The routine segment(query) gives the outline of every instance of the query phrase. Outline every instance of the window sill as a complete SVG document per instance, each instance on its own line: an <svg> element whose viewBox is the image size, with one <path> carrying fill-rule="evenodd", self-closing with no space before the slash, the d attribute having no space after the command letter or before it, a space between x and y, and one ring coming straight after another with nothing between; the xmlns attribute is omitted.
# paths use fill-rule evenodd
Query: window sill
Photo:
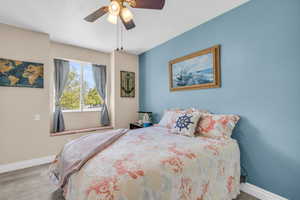
<svg viewBox="0 0 300 200"><path fill-rule="evenodd" d="M63 110L62 113L76 113L91 112L99 112L102 110L100 109L89 109L85 110Z"/></svg>
<svg viewBox="0 0 300 200"><path fill-rule="evenodd" d="M111 126L104 126L106 127L102 127L88 128L84 129L70 130L61 132L53 133L50 134L51 138L53 136L58 136L69 135L73 134L84 133L96 131L101 130L111 130L114 128Z"/></svg>

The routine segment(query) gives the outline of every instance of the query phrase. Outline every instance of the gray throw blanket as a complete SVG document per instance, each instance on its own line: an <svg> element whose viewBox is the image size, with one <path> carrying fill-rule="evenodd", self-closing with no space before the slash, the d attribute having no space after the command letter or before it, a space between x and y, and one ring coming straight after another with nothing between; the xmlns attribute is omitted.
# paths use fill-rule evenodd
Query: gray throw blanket
<svg viewBox="0 0 300 200"><path fill-rule="evenodd" d="M111 145L127 132L128 132L128 129L119 129L117 130L109 131L102 133L96 133L83 136L70 142L66 144L61 152L57 155L55 160L53 164L51 165L50 170L50 178L54 184L61 188L67 183L69 177L74 173L80 170L83 165L94 156L96 155Z"/></svg>

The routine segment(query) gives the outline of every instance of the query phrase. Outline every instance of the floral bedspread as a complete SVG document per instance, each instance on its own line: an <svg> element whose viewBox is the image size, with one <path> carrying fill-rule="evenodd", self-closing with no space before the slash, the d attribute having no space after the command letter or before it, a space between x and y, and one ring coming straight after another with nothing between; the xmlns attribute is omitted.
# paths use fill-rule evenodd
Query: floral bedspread
<svg viewBox="0 0 300 200"><path fill-rule="evenodd" d="M91 159L77 172L70 177L68 183L64 188L64 193L66 200L231 200L239 194L240 168L240 152L236 141L232 139L224 140L217 140L200 137L189 137L176 135L169 133L169 129L158 127L151 127L149 128L139 129L130 131L109 147Z"/></svg>

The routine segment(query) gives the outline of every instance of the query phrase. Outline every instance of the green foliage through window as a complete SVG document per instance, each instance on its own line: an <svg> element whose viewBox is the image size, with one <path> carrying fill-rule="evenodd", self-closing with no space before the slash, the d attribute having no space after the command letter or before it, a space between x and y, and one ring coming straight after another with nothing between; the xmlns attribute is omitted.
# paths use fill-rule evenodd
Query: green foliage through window
<svg viewBox="0 0 300 200"><path fill-rule="evenodd" d="M89 89L88 93L85 95L84 100L84 104L86 105L90 105L92 107L96 107L101 105L102 104L102 100L99 95L96 89L94 87L93 89Z"/></svg>
<svg viewBox="0 0 300 200"><path fill-rule="evenodd" d="M87 110L96 109L100 107L103 103L102 99L99 95L97 90L95 87L94 79L92 75L92 66L89 64L78 63L74 62L70 62L70 71L68 75L68 79L62 96L60 102L61 106L63 110Z"/></svg>

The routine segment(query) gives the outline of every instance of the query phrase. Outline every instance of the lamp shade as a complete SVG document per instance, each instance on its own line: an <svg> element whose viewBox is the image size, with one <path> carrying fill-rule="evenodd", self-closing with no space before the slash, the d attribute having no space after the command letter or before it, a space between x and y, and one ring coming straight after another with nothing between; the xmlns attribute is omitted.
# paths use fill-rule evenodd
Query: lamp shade
<svg viewBox="0 0 300 200"><path fill-rule="evenodd" d="M116 1L112 1L109 7L109 13L112 15L119 15L121 8L120 4Z"/></svg>
<svg viewBox="0 0 300 200"><path fill-rule="evenodd" d="M133 19L133 14L132 13L128 8L124 7L123 9L122 7L121 14L122 17L125 22L126 23Z"/></svg>
<svg viewBox="0 0 300 200"><path fill-rule="evenodd" d="M115 15L109 14L107 18L107 22L108 21L113 24L117 24L117 19L118 21L117 16L118 15Z"/></svg>

